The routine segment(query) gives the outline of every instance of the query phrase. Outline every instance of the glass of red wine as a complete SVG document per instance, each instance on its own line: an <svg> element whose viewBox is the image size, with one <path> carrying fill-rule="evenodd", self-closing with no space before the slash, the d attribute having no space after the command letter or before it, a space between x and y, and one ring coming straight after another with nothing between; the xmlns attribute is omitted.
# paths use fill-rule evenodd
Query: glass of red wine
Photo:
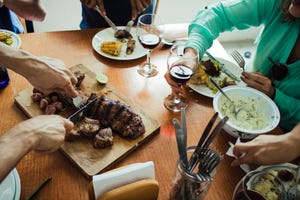
<svg viewBox="0 0 300 200"><path fill-rule="evenodd" d="M180 112L181 108L185 108L188 104L188 100L187 99L184 91L184 87L189 79L191 78L193 74L195 69L198 65L199 55L184 54L184 42L178 42L171 47L167 62L168 67L168 71L165 77L172 90L171 94L166 97L164 101L164 106L169 110L176 112Z"/></svg>
<svg viewBox="0 0 300 200"><path fill-rule="evenodd" d="M162 21L158 15L156 14L145 14L143 15L142 15L138 18L137 27L136 31L138 39L142 46L148 51L147 55L147 59L145 63L142 65L138 67L138 73L143 76L146 77L150 77L155 76L158 72L157 68L150 60L151 51L160 44L163 35L164 29L164 25Z"/></svg>

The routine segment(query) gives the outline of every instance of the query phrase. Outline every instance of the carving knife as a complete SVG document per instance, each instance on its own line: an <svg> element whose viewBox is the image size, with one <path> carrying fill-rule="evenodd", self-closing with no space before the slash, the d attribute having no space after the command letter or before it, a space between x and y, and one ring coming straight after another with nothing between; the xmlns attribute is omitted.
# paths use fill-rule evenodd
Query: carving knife
<svg viewBox="0 0 300 200"><path fill-rule="evenodd" d="M67 119L71 121L75 124L83 118L87 116L90 112L91 108L93 107L95 103L98 98L96 98L91 100L83 106L70 116Z"/></svg>
<svg viewBox="0 0 300 200"><path fill-rule="evenodd" d="M118 30L115 24L105 15L101 12L97 4L95 7L96 10L104 19L112 28L115 32Z"/></svg>
<svg viewBox="0 0 300 200"><path fill-rule="evenodd" d="M234 80L238 82L242 81L241 80L233 74L230 70L226 69L225 65L218 60L207 51L204 53L207 54L209 58L216 62L221 68L221 71L227 75Z"/></svg>

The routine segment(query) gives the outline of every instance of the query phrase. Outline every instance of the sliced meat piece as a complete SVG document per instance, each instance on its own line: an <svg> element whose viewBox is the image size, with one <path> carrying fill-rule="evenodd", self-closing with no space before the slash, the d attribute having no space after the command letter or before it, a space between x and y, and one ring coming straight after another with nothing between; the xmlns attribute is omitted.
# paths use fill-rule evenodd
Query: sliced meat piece
<svg viewBox="0 0 300 200"><path fill-rule="evenodd" d="M121 30L117 30L115 33L114 37L118 39L131 39L132 37L131 33L127 31L124 29L119 29Z"/></svg>
<svg viewBox="0 0 300 200"><path fill-rule="evenodd" d="M134 51L136 41L132 39L129 39L127 43L126 53L127 55L131 55Z"/></svg>
<svg viewBox="0 0 300 200"><path fill-rule="evenodd" d="M100 128L100 124L99 120L89 118L85 117L79 124L78 122L78 129L81 135L90 139L94 138L96 134L99 130Z"/></svg>
<svg viewBox="0 0 300 200"><path fill-rule="evenodd" d="M70 141L70 142L78 140L80 137L81 139L81 136L78 129L75 127L70 131L70 132L65 135L65 141Z"/></svg>
<svg viewBox="0 0 300 200"><path fill-rule="evenodd" d="M94 139L93 147L94 146L96 148L105 148L113 145L113 136L111 128L103 128L105 129L101 129L96 135Z"/></svg>

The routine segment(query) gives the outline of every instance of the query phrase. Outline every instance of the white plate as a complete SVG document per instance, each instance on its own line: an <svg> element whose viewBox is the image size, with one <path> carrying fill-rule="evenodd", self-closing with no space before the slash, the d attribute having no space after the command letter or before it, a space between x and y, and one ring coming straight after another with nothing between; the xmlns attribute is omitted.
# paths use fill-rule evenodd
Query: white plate
<svg viewBox="0 0 300 200"><path fill-rule="evenodd" d="M116 60L131 60L139 58L144 56L148 53L147 52L139 42L137 37L136 34L136 30L135 28L131 28L130 32L136 42L135 46L134 51L131 55L126 55L126 46L128 45L123 45L123 48L121 54L118 56L113 56L109 54L105 53L100 50L100 46L102 42L107 41L113 41L117 40L114 36L114 32L112 28L107 28L103 30L95 34L95 35L92 40L92 45L94 50L101 55L108 58ZM119 26L118 29L125 29L125 27Z"/></svg>
<svg viewBox="0 0 300 200"><path fill-rule="evenodd" d="M0 200L18 200L20 199L21 187L19 175L16 169L14 168L3 181L0 185Z"/></svg>
<svg viewBox="0 0 300 200"><path fill-rule="evenodd" d="M8 30L2 29L0 29L0 32L6 32L12 35L13 43L10 45L11 47L20 48L21 44L21 40L19 36L13 32Z"/></svg>
<svg viewBox="0 0 300 200"><path fill-rule="evenodd" d="M206 84L197 85L188 83L188 85L191 89L200 94L208 97L213 98L216 94L213 93L212 90L209 89ZM215 57L218 60L225 65L225 68L232 72L236 77L240 77L243 70L234 63L224 59L223 58ZM239 82L235 81L237 86L238 85L241 86L245 86L246 84L242 81ZM221 79L225 76L227 76L222 72L220 76L220 80ZM207 60L209 58L206 56L204 56L203 60Z"/></svg>

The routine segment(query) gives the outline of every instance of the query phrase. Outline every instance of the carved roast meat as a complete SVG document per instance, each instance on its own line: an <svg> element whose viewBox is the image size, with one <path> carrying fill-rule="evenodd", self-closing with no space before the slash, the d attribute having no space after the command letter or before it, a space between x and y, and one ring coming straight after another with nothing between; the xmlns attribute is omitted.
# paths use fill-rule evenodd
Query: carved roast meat
<svg viewBox="0 0 300 200"><path fill-rule="evenodd" d="M74 73L78 80L78 84L74 85L85 103L97 97L97 99L90 111L88 116L75 125L74 129L66 136L66 141L74 141L81 137L89 138L94 140L93 146L96 148L103 148L112 145L113 133L118 133L121 137L126 138L134 139L144 134L145 132L145 128L141 116L133 111L131 107L117 100L111 99L103 95L99 96L93 93L89 95L86 94L80 90L80 85L85 77L85 75L79 71ZM76 109L71 98L60 94L54 93L46 95L35 89L33 91L32 100L40 104L40 108L45 111L45 114L51 114L58 113L65 108Z"/></svg>
<svg viewBox="0 0 300 200"><path fill-rule="evenodd" d="M142 120L141 116L137 114L127 105L121 102L116 100L110 99L103 95L101 95L99 99L95 103L94 109L91 112L90 117L99 120L102 126L107 127L111 127L112 131L117 133L123 137L135 139L145 133L145 127Z"/></svg>

